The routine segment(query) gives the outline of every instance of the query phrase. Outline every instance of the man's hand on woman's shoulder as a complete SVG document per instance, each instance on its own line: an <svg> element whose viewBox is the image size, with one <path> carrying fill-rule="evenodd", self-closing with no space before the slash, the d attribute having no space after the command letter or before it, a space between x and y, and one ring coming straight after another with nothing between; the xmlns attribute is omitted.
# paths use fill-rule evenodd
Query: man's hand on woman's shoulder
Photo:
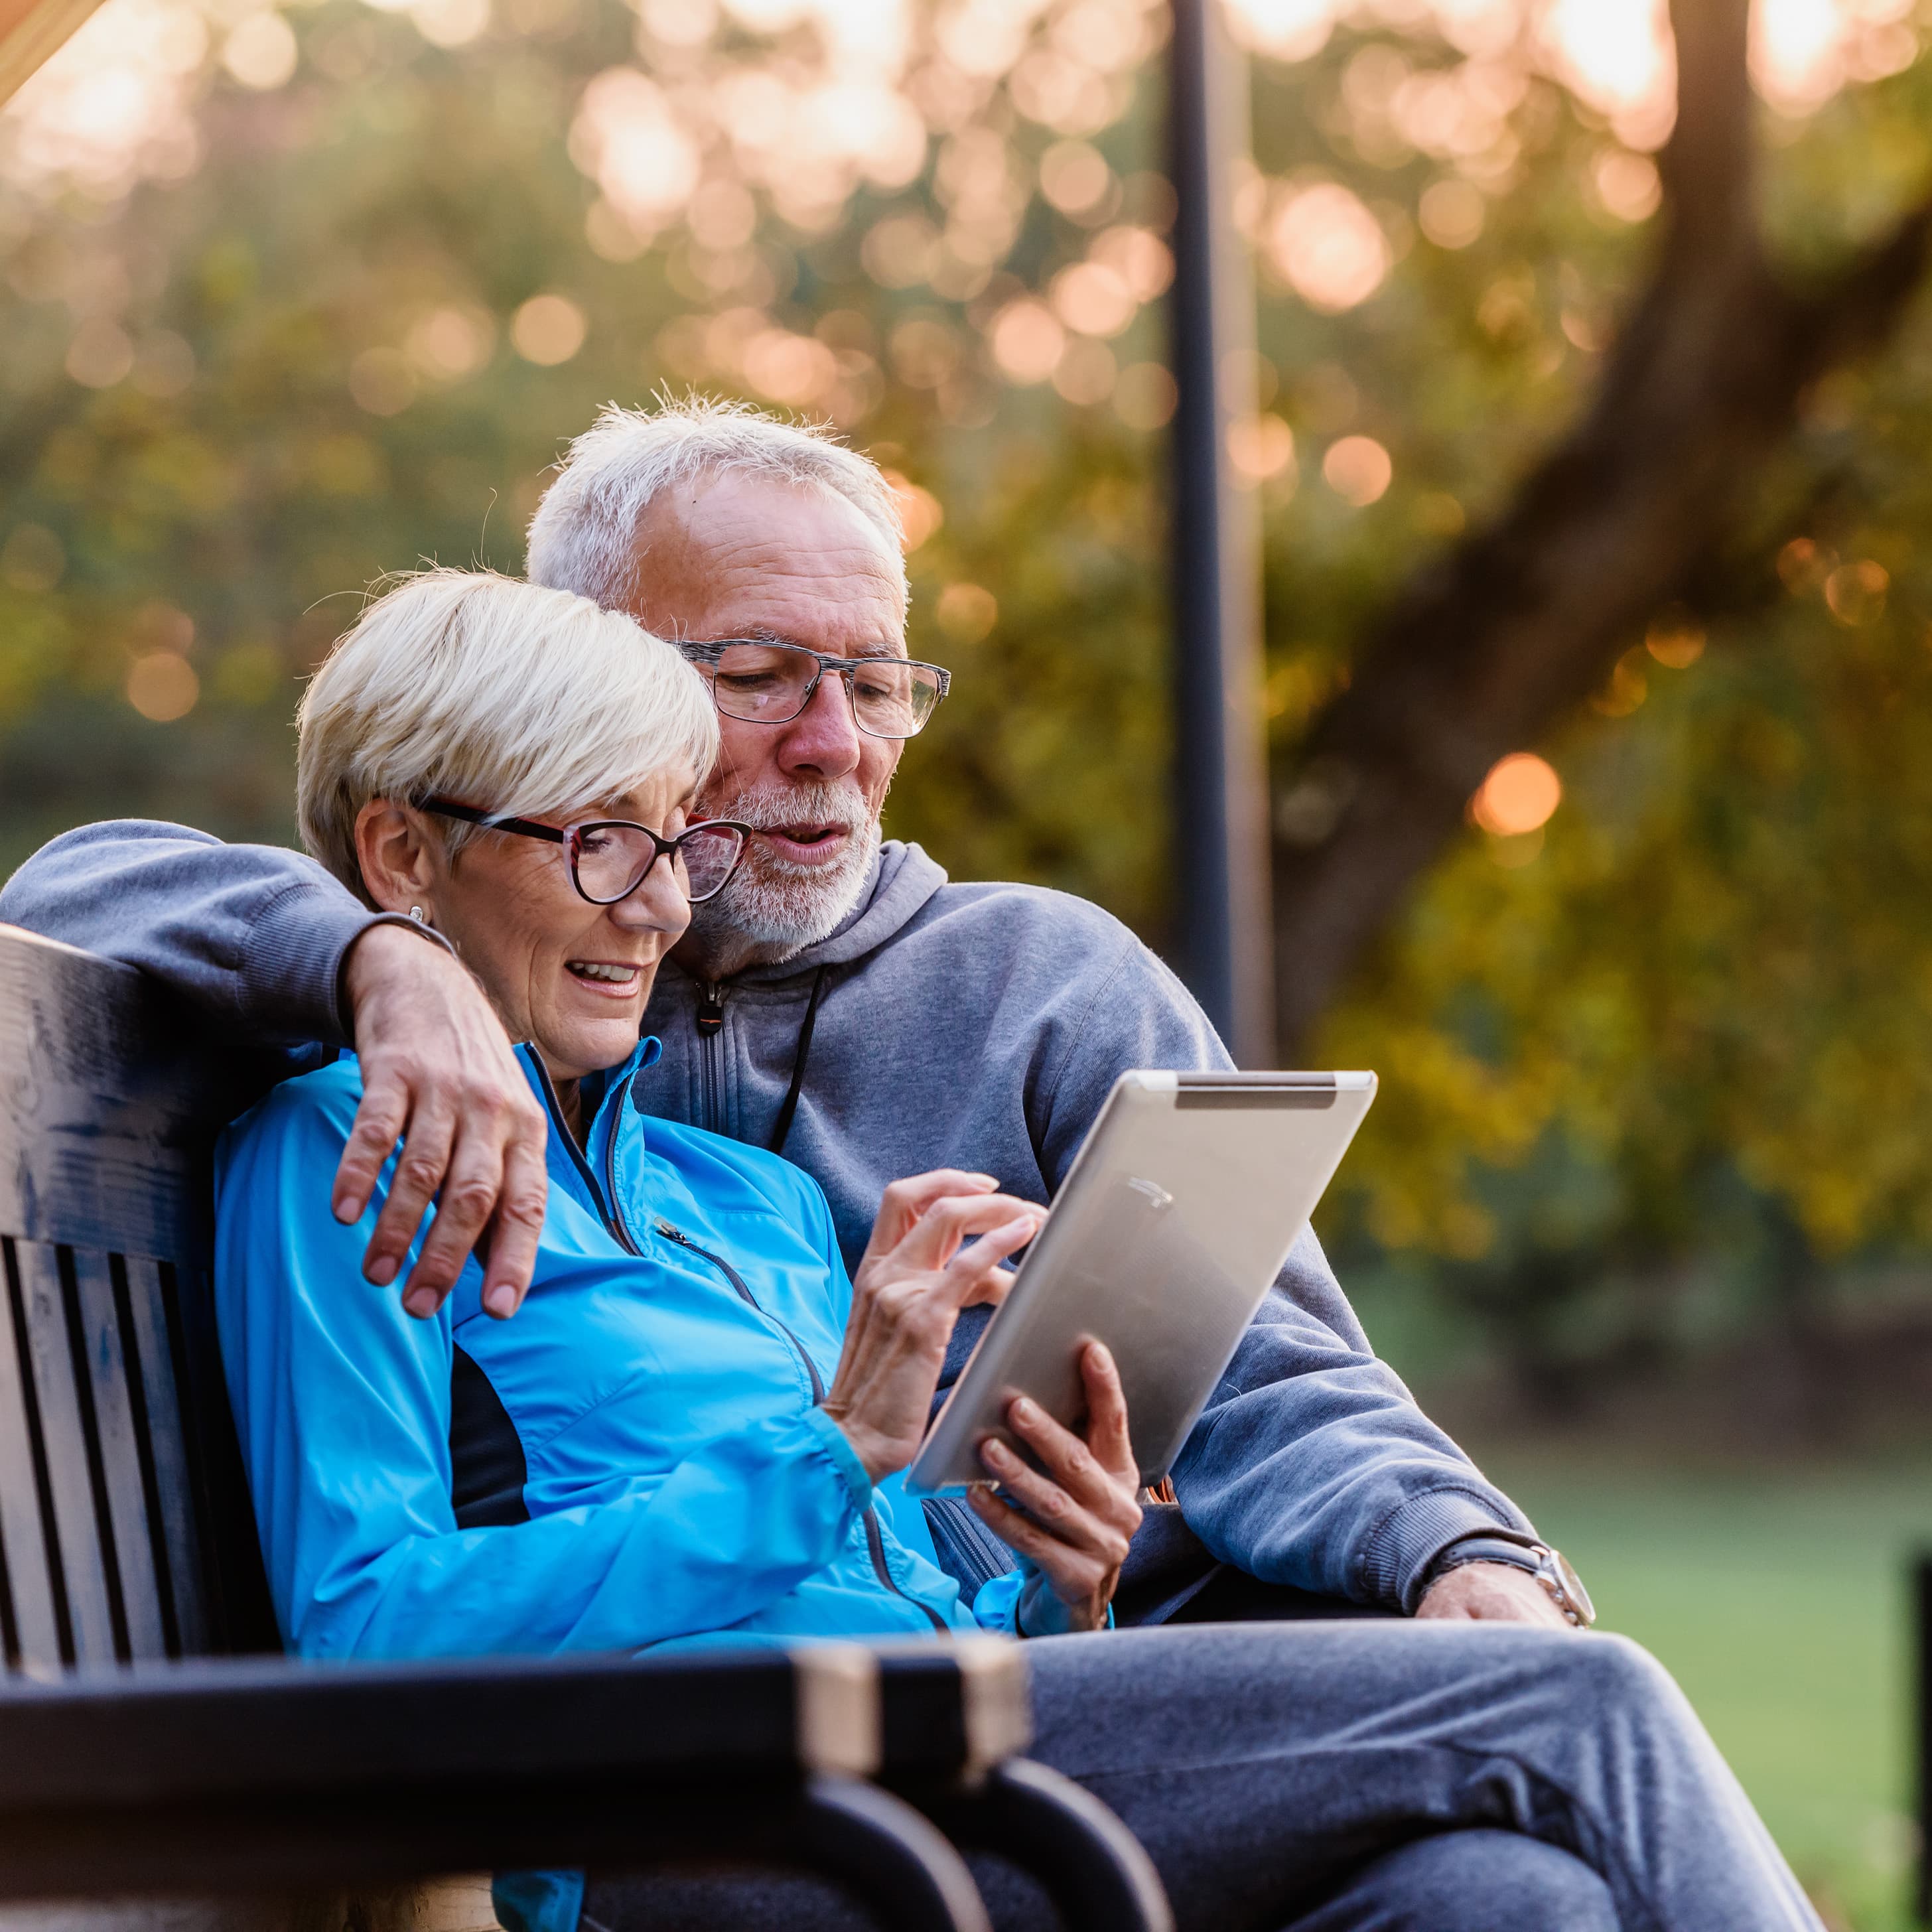
<svg viewBox="0 0 1932 1932"><path fill-rule="evenodd" d="M394 1280L430 1202L438 1204L436 1220L402 1291L408 1312L426 1318L440 1309L473 1249L485 1266L484 1309L500 1318L514 1314L530 1286L546 1205L546 1118L494 1010L470 972L442 946L392 925L378 925L356 938L344 964L342 980L364 1094L334 1180L332 1205L338 1220L352 1222L364 1211L386 1162L401 1140L392 1186L364 1257L364 1277L380 1286Z"/></svg>

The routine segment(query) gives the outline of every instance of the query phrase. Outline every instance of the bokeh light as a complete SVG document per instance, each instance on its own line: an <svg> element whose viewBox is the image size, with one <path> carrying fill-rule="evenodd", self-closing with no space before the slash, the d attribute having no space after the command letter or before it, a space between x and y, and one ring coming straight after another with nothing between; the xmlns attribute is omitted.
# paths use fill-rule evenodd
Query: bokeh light
<svg viewBox="0 0 1932 1932"><path fill-rule="evenodd" d="M1393 460L1386 447L1372 437L1358 434L1342 437L1330 446L1322 464L1323 478L1334 492L1355 508L1365 508L1380 500L1388 491L1393 478Z"/></svg>
<svg viewBox="0 0 1932 1932"><path fill-rule="evenodd" d="M129 704L142 716L156 722L172 722L187 715L197 704L200 688L198 675L184 657L172 650L159 650L144 653L136 658L128 673L124 690Z"/></svg>
<svg viewBox="0 0 1932 1932"><path fill-rule="evenodd" d="M1352 190L1336 182L1318 184L1287 196L1270 222L1264 237L1268 257L1282 278L1311 307L1328 314L1343 312L1370 298L1382 285L1392 263L1388 242L1374 214Z"/></svg>
<svg viewBox="0 0 1932 1932"><path fill-rule="evenodd" d="M554 366L571 360L583 346L588 326L583 308L569 298L555 292L544 292L530 298L517 309L510 323L511 340L518 355L538 366Z"/></svg>
<svg viewBox="0 0 1932 1932"><path fill-rule="evenodd" d="M1540 756L1528 752L1508 754L1494 764L1469 802L1468 813L1473 822L1497 837L1516 837L1538 830L1550 819L1562 800L1562 784L1554 768Z"/></svg>

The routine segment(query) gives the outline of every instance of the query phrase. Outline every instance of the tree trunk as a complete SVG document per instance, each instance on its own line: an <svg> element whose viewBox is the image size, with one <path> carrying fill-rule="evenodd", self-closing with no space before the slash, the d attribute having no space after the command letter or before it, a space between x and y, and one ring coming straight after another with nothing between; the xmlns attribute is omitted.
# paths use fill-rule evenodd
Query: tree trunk
<svg viewBox="0 0 1932 1932"><path fill-rule="evenodd" d="M1922 275L1932 236L1932 200L1914 210L1885 241L1822 290L1799 291L1780 280L1765 256L1757 217L1747 48L1749 0L1673 0L1679 76L1678 124L1659 159L1666 194L1665 232L1654 276L1609 359L1599 394L1582 422L1536 468L1498 521L1472 535L1408 584L1358 652L1352 684L1313 721L1276 814L1274 916L1280 1040L1290 1058L1415 878L1461 828L1468 800L1498 758L1532 744L1597 688L1648 618L1682 596L1736 520L1755 465L1792 431L1802 394L1820 374L1879 346L1895 328Z"/></svg>

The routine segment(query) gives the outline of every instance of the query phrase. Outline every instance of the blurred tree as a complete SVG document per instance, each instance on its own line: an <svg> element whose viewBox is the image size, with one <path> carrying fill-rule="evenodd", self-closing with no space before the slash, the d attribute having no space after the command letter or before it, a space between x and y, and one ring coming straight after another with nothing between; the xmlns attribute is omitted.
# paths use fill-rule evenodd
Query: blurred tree
<svg viewBox="0 0 1932 1932"><path fill-rule="evenodd" d="M1665 217L1657 268L1607 358L1595 400L1580 426L1534 468L1502 514L1430 566L1352 652L1351 682L1312 721L1282 802L1274 892L1280 950L1294 968L1279 974L1281 1039L1298 1043L1332 1001L1351 964L1462 820L1468 802L1497 760L1543 736L1582 700L1655 613L1696 592L1748 501L1757 464L1793 428L1800 396L1820 377L1887 341L1920 282L1932 233L1932 200L1921 201L1885 237L1818 286L1794 286L1766 255L1758 213L1753 102L1748 72L1749 0L1673 0L1678 77L1676 126L1658 157Z"/></svg>
<svg viewBox="0 0 1932 1932"><path fill-rule="evenodd" d="M294 691L377 574L428 556L514 568L547 466L602 402L694 382L831 417L907 481L916 650L956 668L955 694L905 761L889 818L963 876L1027 876L1099 898L1160 944L1168 912L1159 434L1168 406L1156 305L1170 270L1148 68L1164 16L1143 0L118 0L0 121L0 866L78 820L130 810L186 818L230 837L287 838ZM1384 1094L1326 1217L1353 1273L1483 1322L1541 1374L1787 1317L1848 1270L1932 1252L1932 1165L1922 1137L1932 1064L1931 578L1932 336L1915 308L1882 356L1807 383L1727 434L1755 439L1736 493L1678 488L1672 464L1796 338L1769 320L1814 312L1775 290L1676 416L1645 416L1681 524L1614 551L1558 623L1541 704L1466 755L1470 790L1496 752L1527 754L1481 785L1470 827L1439 784L1419 816L1445 850L1341 988L1300 926L1283 937L1283 981L1322 971L1330 1000L1309 1054L1383 1071ZM1670 44L1643 0L1376 0L1340 20L1325 0L1246 0L1256 65L1257 164L1240 193L1262 282L1258 414L1232 446L1265 509L1276 827L1291 844L1315 823L1302 746L1325 704L1371 685L1363 652L1433 583L1549 612L1539 532L1577 515L1574 490L1519 488L1576 423L1616 444L1618 314L1642 313L1671 121ZM1765 0L1753 52L1765 254L1790 286L1841 286L1932 176L1932 74L1908 0L1849 0L1807 41ZM1475 669L1425 704L1455 724L1485 689ZM1654 558L1695 536L1705 561L1664 586ZM1501 529L1477 562L1444 569L1462 531Z"/></svg>

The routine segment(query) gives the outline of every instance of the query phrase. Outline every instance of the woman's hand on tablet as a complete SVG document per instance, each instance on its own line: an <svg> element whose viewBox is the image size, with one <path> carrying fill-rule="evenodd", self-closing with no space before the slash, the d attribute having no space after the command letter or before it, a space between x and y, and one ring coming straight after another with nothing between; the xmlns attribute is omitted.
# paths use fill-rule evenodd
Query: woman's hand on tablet
<svg viewBox="0 0 1932 1932"><path fill-rule="evenodd" d="M1101 1343L1090 1342L1080 1360L1088 1395L1088 1424L1084 1442L1024 1396L1016 1399L1008 1410L1008 1424L1046 1466L1042 1474L994 1437L982 1445L981 1459L1012 1504L983 1486L969 1491L970 1504L982 1522L1018 1554L1028 1577L1019 1604L1018 1626L1024 1634L1036 1636L1102 1628L1129 1546L1141 1520L1138 1472L1132 1451L1124 1394L1112 1354Z"/></svg>
<svg viewBox="0 0 1932 1932"><path fill-rule="evenodd" d="M838 1370L822 1408L839 1425L875 1482L910 1462L923 1438L940 1372L958 1312L964 1306L1003 1299L1012 1277L999 1265L1032 1240L1046 1213L1040 1205L1000 1194L990 1176L945 1169L894 1183L886 1189L871 1241L854 1277L854 1299Z"/></svg>

